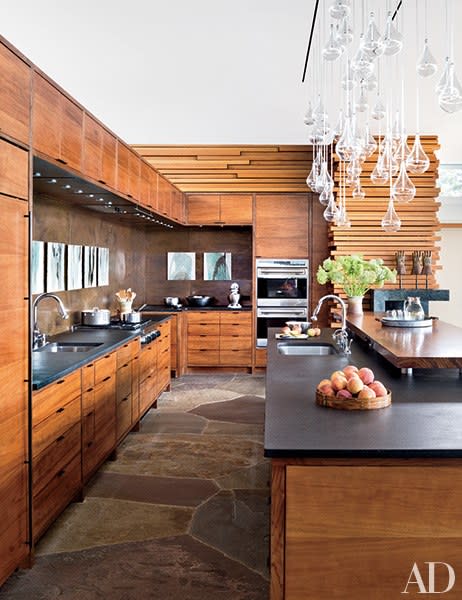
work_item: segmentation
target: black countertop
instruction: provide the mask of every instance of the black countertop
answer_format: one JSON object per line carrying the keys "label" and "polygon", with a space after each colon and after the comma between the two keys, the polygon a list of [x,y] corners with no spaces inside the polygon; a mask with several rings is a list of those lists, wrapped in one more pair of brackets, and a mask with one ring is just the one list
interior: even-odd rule
{"label": "black countertop", "polygon": [[[32,352],[32,389],[37,390],[57,380],[90,362],[114,350],[128,341],[140,335],[140,331],[94,328],[96,329],[83,329],[60,334],[49,339],[48,341],[81,343],[85,342],[102,344],[86,352],[52,352],[36,351]],[[159,319],[152,319],[152,322],[160,322],[168,318],[167,316]]]}
{"label": "black countertop", "polygon": [[[404,375],[359,339],[352,342],[352,355],[310,356],[288,356],[278,354],[274,328],[269,334],[266,388],[265,456],[276,458],[297,457],[462,457],[462,380],[457,369],[414,370],[413,376]],[[319,406],[315,402],[315,389],[321,379],[330,377],[331,372],[353,363],[359,367],[367,366],[373,370],[376,378],[384,383],[392,392],[392,406],[383,409],[363,411],[342,411]],[[310,343],[324,342],[332,343],[332,330],[324,329],[321,337],[308,339]],[[290,344],[301,343],[291,339]]]}
{"label": "black countertop", "polygon": [[170,307],[163,304],[157,305],[153,304],[149,304],[142,308],[144,309],[141,312],[149,314],[151,312],[164,312],[173,313],[187,311],[236,311],[243,312],[252,310],[252,306],[245,305],[240,308],[231,308],[226,305],[217,305],[201,307],[198,307],[183,305],[180,308]]}

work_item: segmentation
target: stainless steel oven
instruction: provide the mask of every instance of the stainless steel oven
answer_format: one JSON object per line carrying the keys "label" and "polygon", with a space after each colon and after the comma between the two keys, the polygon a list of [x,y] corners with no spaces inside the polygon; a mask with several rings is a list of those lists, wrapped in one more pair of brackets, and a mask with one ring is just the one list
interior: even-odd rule
{"label": "stainless steel oven", "polygon": [[308,306],[308,259],[257,259],[256,264],[256,273],[257,307],[268,306],[266,307]]}
{"label": "stainless steel oven", "polygon": [[271,327],[282,328],[287,321],[299,321],[306,322],[308,318],[308,308],[300,306],[298,307],[257,307],[257,347],[267,347],[268,329]]}

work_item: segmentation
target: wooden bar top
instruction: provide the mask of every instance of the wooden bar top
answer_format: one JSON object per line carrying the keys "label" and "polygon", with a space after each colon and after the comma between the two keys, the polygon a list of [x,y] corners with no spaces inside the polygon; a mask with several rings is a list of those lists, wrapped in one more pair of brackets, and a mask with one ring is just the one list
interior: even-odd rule
{"label": "wooden bar top", "polygon": [[372,342],[374,350],[378,352],[394,365],[401,368],[462,368],[462,328],[434,319],[431,327],[405,328],[383,326],[380,320],[384,313],[366,313],[362,315],[347,315],[347,324],[351,331],[363,338],[367,338]]}

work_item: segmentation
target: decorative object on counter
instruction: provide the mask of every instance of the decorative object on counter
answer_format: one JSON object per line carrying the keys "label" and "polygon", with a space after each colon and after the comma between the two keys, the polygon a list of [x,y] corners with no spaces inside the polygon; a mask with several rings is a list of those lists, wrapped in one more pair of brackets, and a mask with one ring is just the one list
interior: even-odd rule
{"label": "decorative object on counter", "polygon": [[[362,314],[362,298],[367,291],[374,286],[378,287],[382,287],[385,282],[394,282],[396,279],[396,271],[390,269],[384,265],[382,259],[375,259],[365,260],[361,254],[354,254],[356,255],[339,256],[334,259],[328,258],[318,267],[317,274],[317,279],[318,283],[323,284],[330,282],[337,287],[342,287],[344,292],[348,297],[348,309],[351,314]],[[357,300],[358,296],[361,300]]]}
{"label": "decorative object on counter", "polygon": [[365,367],[359,368],[354,365],[348,365],[341,370],[334,371],[329,378],[324,379],[319,382],[316,391],[316,403],[321,406],[343,410],[367,410],[383,408],[391,405],[391,392],[379,381],[375,379],[374,372],[369,368]]}
{"label": "decorative object on counter", "polygon": [[42,241],[37,241],[33,240],[31,246],[31,293],[32,295],[44,293],[45,289],[45,243]]}
{"label": "decorative object on counter", "polygon": [[89,288],[97,286],[97,248],[92,246],[84,246],[84,267],[83,282],[84,288]]}
{"label": "decorative object on counter", "polygon": [[415,288],[418,289],[418,275],[420,275],[422,271],[422,265],[421,261],[422,255],[421,251],[415,250],[417,251],[413,251],[412,256],[412,268],[411,273],[416,276],[415,277]]}
{"label": "decorative object on counter", "polygon": [[432,274],[432,252],[428,250],[426,250],[422,252],[422,272],[425,276],[425,288],[428,289],[428,276]]}
{"label": "decorative object on counter", "polygon": [[[401,318],[398,316],[388,316],[388,315],[381,318],[380,321],[383,325],[387,327],[408,328],[413,328],[432,327],[434,318],[425,318],[421,320],[413,320]],[[401,312],[399,311],[390,311],[393,312]]]}
{"label": "decorative object on counter", "polygon": [[171,307],[176,308],[180,308],[182,305],[179,297],[165,297],[164,300],[164,304]]}
{"label": "decorative object on counter", "polygon": [[67,245],[67,290],[73,290],[82,289],[83,285],[83,246],[79,245]]}
{"label": "decorative object on counter", "polygon": [[110,310],[106,309],[101,309],[97,307],[93,307],[92,309],[86,310],[81,311],[81,325],[96,326],[109,325],[110,321]]}
{"label": "decorative object on counter", "polygon": [[131,290],[131,288],[126,289],[122,289],[118,291],[115,295],[119,305],[118,311],[120,316],[121,316],[132,311],[132,303],[135,297],[136,297],[136,293]]}
{"label": "decorative object on counter", "polygon": [[398,251],[395,253],[396,269],[397,273],[399,277],[399,289],[402,289],[402,275],[406,275],[405,255],[405,251]]}
{"label": "decorative object on counter", "polygon": [[47,259],[46,284],[47,292],[63,291],[65,288],[65,244],[54,242],[47,242]]}
{"label": "decorative object on counter", "polygon": [[239,301],[240,300],[239,285],[237,282],[235,282],[231,284],[230,288],[230,292],[228,297],[229,301],[228,308],[241,308]]}
{"label": "decorative object on counter", "polygon": [[203,280],[230,280],[232,276],[231,265],[231,258],[232,256],[230,252],[204,252],[203,275]]}
{"label": "decorative object on counter", "polygon": [[189,306],[200,307],[204,307],[212,305],[214,301],[214,297],[210,296],[200,295],[191,295],[186,298]]}
{"label": "decorative object on counter", "polygon": [[196,280],[196,252],[167,252],[167,280]]}
{"label": "decorative object on counter", "polygon": [[420,297],[416,296],[410,296],[403,302],[403,307],[404,319],[408,320],[419,321],[425,319],[425,315],[420,301]]}
{"label": "decorative object on counter", "polygon": [[99,247],[97,250],[98,258],[97,281],[97,286],[105,286],[109,285],[109,248]]}

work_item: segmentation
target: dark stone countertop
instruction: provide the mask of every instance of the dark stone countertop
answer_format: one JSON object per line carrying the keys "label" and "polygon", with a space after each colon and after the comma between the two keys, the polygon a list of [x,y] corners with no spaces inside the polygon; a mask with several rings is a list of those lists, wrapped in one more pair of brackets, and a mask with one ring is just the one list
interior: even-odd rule
{"label": "dark stone countertop", "polygon": [[[352,343],[352,355],[310,356],[286,356],[278,353],[273,328],[268,339],[268,356],[266,382],[265,456],[274,458],[317,457],[462,457],[462,380],[457,369],[416,369],[412,376],[401,374],[401,370],[393,366],[358,338]],[[319,406],[315,402],[315,389],[321,379],[330,377],[331,373],[349,364],[372,368],[375,378],[383,382],[392,393],[392,406],[383,409],[364,411],[342,411]],[[320,338],[309,338],[310,343],[324,342],[332,343],[332,329],[324,329]],[[291,339],[290,344],[301,343]]]}
{"label": "dark stone countertop", "polygon": [[251,305],[245,305],[240,308],[230,308],[226,305],[217,305],[201,307],[198,307],[183,305],[179,308],[170,307],[163,304],[158,305],[152,304],[148,304],[143,308],[142,312],[148,314],[152,312],[163,312],[174,313],[186,311],[235,311],[244,312],[253,310]]}
{"label": "dark stone countertop", "polygon": [[[91,361],[101,357],[134,338],[140,335],[140,331],[134,331],[111,329],[85,329],[67,332],[49,338],[49,342],[70,342],[81,343],[85,342],[102,344],[86,352],[52,352],[32,351],[32,390],[38,390],[81,367]],[[152,322],[160,322],[168,318],[167,316],[159,319],[152,319]]]}

